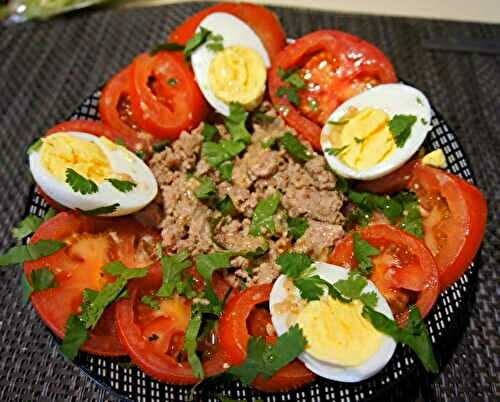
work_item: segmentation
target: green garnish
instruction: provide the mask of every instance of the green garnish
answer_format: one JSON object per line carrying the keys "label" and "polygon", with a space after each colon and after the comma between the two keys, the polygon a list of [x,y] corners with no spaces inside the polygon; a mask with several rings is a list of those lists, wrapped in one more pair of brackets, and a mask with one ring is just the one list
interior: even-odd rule
{"label": "green garnish", "polygon": [[214,126],[208,123],[204,123],[204,125],[201,133],[204,139],[204,141],[215,141],[215,140],[219,134],[219,133],[218,129]]}
{"label": "green garnish", "polygon": [[356,137],[354,139],[357,144],[359,144],[363,143],[365,139],[364,138],[360,138]]}
{"label": "green garnish", "polygon": [[309,226],[308,220],[304,218],[297,217],[297,218],[288,217],[287,222],[288,227],[288,231],[292,237],[296,240],[303,236]]}
{"label": "green garnish", "polygon": [[327,122],[327,124],[334,125],[344,125],[348,123],[349,121],[349,119],[342,119],[344,120],[335,121],[331,120]]}
{"label": "green garnish", "polygon": [[318,107],[318,101],[316,99],[312,98],[313,99],[309,99],[308,102],[309,107],[311,110],[312,111],[317,111]]}
{"label": "green garnish", "polygon": [[176,284],[182,282],[182,273],[193,264],[189,258],[189,253],[186,251],[182,251],[175,255],[169,256],[163,256],[160,261],[162,266],[163,274],[163,280],[162,285],[155,295],[168,298],[174,295],[173,294],[176,289]]}
{"label": "green garnish", "polygon": [[228,215],[232,216],[237,213],[237,211],[229,195],[226,195],[223,199],[218,201],[216,208],[224,215]]}
{"label": "green garnish", "polygon": [[76,356],[80,348],[89,338],[88,332],[86,327],[82,320],[76,315],[71,315],[68,320],[66,324],[66,330],[61,349],[61,351],[68,359],[73,360]]}
{"label": "green garnish", "polygon": [[248,343],[247,357],[242,364],[229,368],[228,372],[240,379],[243,384],[248,385],[255,379],[258,374],[262,374],[267,379],[271,377],[281,368],[287,365],[302,353],[305,349],[307,342],[299,326],[294,324],[287,332],[278,337],[274,344],[267,345],[262,337],[251,337]]}
{"label": "green garnish", "polygon": [[11,229],[12,234],[14,238],[20,241],[31,234],[35,232],[43,222],[44,220],[36,215],[30,214],[25,218],[15,227]]}
{"label": "green garnish", "polygon": [[66,183],[71,187],[74,192],[78,192],[84,195],[96,193],[98,191],[98,187],[96,183],[86,178],[78,173],[74,170],[69,167],[66,171]]}
{"label": "green garnish", "polygon": [[168,79],[167,83],[169,84],[167,85],[174,86],[177,84],[177,80],[174,78],[169,78],[171,79]]}
{"label": "green garnish", "polygon": [[300,142],[296,136],[289,132],[286,132],[283,137],[280,138],[280,142],[289,153],[296,159],[303,162],[310,160],[312,156],[309,150]]}
{"label": "green garnish", "polygon": [[298,72],[297,69],[284,70],[283,68],[279,67],[278,68],[277,73],[281,79],[289,84],[294,88],[301,89],[305,88],[305,83],[303,79]]}
{"label": "green garnish", "polygon": [[151,309],[155,310],[159,310],[160,308],[160,303],[154,296],[148,295],[144,295],[141,299],[141,303],[146,305],[150,307]]}
{"label": "green garnish", "polygon": [[161,43],[154,46],[149,52],[150,56],[153,56],[160,52],[164,51],[171,52],[182,51],[184,50],[184,46],[180,44],[172,42],[169,42],[165,43]]}
{"label": "green garnish", "polygon": [[217,143],[209,141],[203,143],[202,148],[201,154],[211,166],[216,167],[224,162],[232,159],[243,151],[247,147],[244,143],[239,141],[225,140],[224,139]]}
{"label": "green garnish", "polygon": [[389,129],[394,138],[397,147],[403,147],[405,143],[410,136],[412,127],[416,123],[417,117],[413,115],[406,115],[398,114],[393,117],[389,122]]}
{"label": "green garnish", "polygon": [[208,254],[199,254],[196,258],[196,269],[209,285],[212,283],[212,276],[215,271],[219,269],[226,268],[230,267],[230,262],[231,258],[235,256],[235,253],[228,251],[223,251],[219,252],[215,252]]}
{"label": "green garnish", "polygon": [[146,160],[147,156],[146,152],[139,150],[140,151],[136,151],[135,153],[140,159],[145,160]]}
{"label": "green garnish", "polygon": [[29,261],[34,261],[53,254],[60,250],[66,246],[64,242],[48,239],[50,240],[40,240],[34,244],[21,245],[12,247],[4,254],[0,256],[0,266],[7,266],[22,263]]}
{"label": "green garnish", "polygon": [[33,152],[37,152],[41,147],[43,143],[42,139],[40,138],[38,138],[28,147],[27,152],[28,155],[32,154]]}
{"label": "green garnish", "polygon": [[171,144],[171,141],[167,139],[156,143],[152,145],[152,148],[153,152],[157,153],[162,151],[168,146]]}
{"label": "green garnish", "polygon": [[136,183],[129,181],[125,180],[121,180],[112,178],[109,178],[105,180],[109,182],[110,182],[114,188],[121,192],[126,193],[132,191],[137,185]]}
{"label": "green garnish", "polygon": [[399,225],[402,229],[420,238],[423,238],[424,234],[423,222],[418,198],[415,193],[407,192],[402,192],[394,197],[394,201],[395,200],[401,203],[403,211],[402,210],[401,219]]}
{"label": "green garnish", "polygon": [[289,102],[297,106],[301,105],[300,104],[300,99],[297,88],[291,87],[279,87],[276,92],[276,96],[281,97],[286,96]]}
{"label": "green garnish", "polygon": [[212,51],[216,52],[220,51],[224,49],[223,40],[223,36],[219,34],[216,34],[210,33],[207,39],[207,48]]}
{"label": "green garnish", "polygon": [[364,293],[362,292],[368,282],[367,282],[366,278],[358,274],[354,271],[350,271],[348,278],[346,279],[336,281],[333,285],[342,295],[342,296],[351,300],[360,300],[363,304],[374,308],[376,305],[378,300],[376,292],[373,291]]}
{"label": "green garnish", "polygon": [[219,165],[217,169],[219,170],[221,177],[224,181],[231,182],[232,179],[233,165],[231,161],[226,161]]}
{"label": "green garnish", "polygon": [[367,241],[361,238],[361,235],[356,232],[353,235],[353,244],[354,256],[358,264],[358,272],[362,275],[366,276],[370,275],[373,264],[371,257],[379,255],[380,253],[379,249],[373,246]]}
{"label": "green garnish", "polygon": [[229,106],[230,111],[230,115],[224,118],[224,124],[227,129],[231,135],[232,140],[235,141],[241,142],[248,145],[251,141],[251,135],[246,128],[245,124],[249,114],[243,107],[240,103],[235,102],[231,102]]}
{"label": "green garnish", "polygon": [[200,30],[193,35],[187,42],[184,48],[184,56],[186,60],[190,59],[193,52],[206,42],[208,38],[211,33],[211,31],[203,27],[200,27]]}
{"label": "green garnish", "polygon": [[258,111],[257,111],[253,113],[252,118],[256,121],[262,123],[268,124],[273,122],[275,119],[275,117],[269,115],[264,112]]}
{"label": "green garnish", "polygon": [[217,193],[217,189],[215,184],[211,178],[204,176],[202,176],[197,178],[200,184],[194,191],[196,197],[201,200],[206,200],[214,197]]}
{"label": "green garnish", "polygon": [[88,210],[84,210],[78,209],[78,211],[85,215],[92,216],[109,214],[115,212],[120,205],[119,203],[115,203],[110,205],[96,208],[94,209]]}
{"label": "green garnish", "polygon": [[31,285],[32,291],[38,291],[45,290],[51,288],[56,288],[58,285],[54,274],[50,271],[48,267],[45,267],[31,271],[30,276]]}
{"label": "green garnish", "polygon": [[337,148],[329,148],[325,150],[327,154],[334,156],[337,156],[341,154],[346,150],[348,149],[349,145],[344,145],[344,146]]}
{"label": "green garnish", "polygon": [[126,148],[127,148],[126,144],[123,138],[120,137],[115,140],[115,144],[120,145],[118,146],[122,146]]}
{"label": "green garnish", "polygon": [[197,354],[196,355],[198,336],[202,321],[202,314],[198,312],[192,315],[185,333],[184,342],[184,351],[187,353],[188,361],[190,364],[194,376],[200,379],[204,377],[204,371],[200,360]]}
{"label": "green garnish", "polygon": [[262,233],[262,229],[264,229],[268,232],[272,234],[275,232],[275,226],[273,216],[277,210],[281,200],[281,195],[280,191],[275,193],[261,200],[257,205],[253,213],[252,220],[250,228],[250,234],[256,236],[260,236]]}

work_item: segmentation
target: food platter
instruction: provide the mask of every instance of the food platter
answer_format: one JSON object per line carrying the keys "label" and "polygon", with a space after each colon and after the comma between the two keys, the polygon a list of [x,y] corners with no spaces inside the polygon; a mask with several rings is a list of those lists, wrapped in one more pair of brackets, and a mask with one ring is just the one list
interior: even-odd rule
{"label": "food platter", "polygon": [[[238,383],[226,385],[212,381],[212,386],[200,386],[192,396],[192,387],[166,384],[153,379],[124,359],[93,356],[85,353],[80,353],[74,363],[93,380],[106,389],[120,398],[127,400],[142,401],[186,401],[190,400],[217,401],[216,395],[222,393],[227,397],[249,401],[258,398],[267,401],[319,401],[323,400],[340,401],[355,401],[375,398],[389,389],[393,389],[408,381],[414,381],[421,373],[421,366],[409,349],[399,345],[394,356],[386,367],[374,377],[356,384],[346,384],[319,379],[301,390],[281,393],[264,394]],[[432,311],[426,320],[436,355],[441,366],[446,360],[449,351],[455,345],[455,338],[461,331],[469,300],[473,293],[477,269],[473,263],[469,270],[452,286],[442,293]],[[446,155],[448,170],[474,184],[474,177],[467,159],[455,134],[437,110],[432,106],[432,127],[423,146],[428,150],[441,148]],[[97,90],[93,94],[83,101],[70,117],[72,119],[86,119],[95,120],[99,118],[98,105],[101,92]],[[39,195],[33,190],[26,211],[42,217],[48,207]]]}

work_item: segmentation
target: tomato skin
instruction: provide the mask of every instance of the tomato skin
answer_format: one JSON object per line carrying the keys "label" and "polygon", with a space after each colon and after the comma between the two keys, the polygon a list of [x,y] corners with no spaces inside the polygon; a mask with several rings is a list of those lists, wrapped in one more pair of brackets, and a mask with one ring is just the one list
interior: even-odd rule
{"label": "tomato skin", "polygon": [[[103,250],[94,250],[96,255],[89,255],[86,265],[81,265],[73,260],[69,253],[71,246],[75,240],[74,233],[99,233],[111,227],[118,233],[124,246],[117,250],[119,259],[125,262],[136,261],[127,245],[133,242],[132,237],[144,230],[138,224],[119,219],[113,220],[83,216],[70,212],[62,212],[41,225],[31,239],[31,244],[46,239],[62,240],[70,238],[70,244],[65,248],[49,256],[33,261],[24,263],[24,273],[29,278],[31,271],[45,267],[54,267],[54,271],[59,287],[32,293],[31,302],[41,318],[57,337],[63,338],[67,321],[70,315],[77,313],[81,303],[83,289],[88,287],[94,289],[107,282],[106,275],[102,275],[100,267],[109,261],[107,254],[103,257]],[[81,350],[89,353],[106,356],[119,356],[127,354],[117,339],[114,317],[114,305],[110,305],[105,311],[94,330],[90,331],[90,338],[83,346]]]}
{"label": "tomato skin", "polygon": [[[175,384],[194,384],[200,381],[193,374],[190,365],[184,362],[177,362],[171,355],[156,353],[145,336],[143,330],[138,324],[136,310],[141,295],[158,289],[162,282],[162,271],[160,264],[156,264],[145,278],[132,281],[129,285],[129,297],[118,302],[116,306],[116,318],[119,338],[134,363],[140,367],[147,374],[159,380]],[[203,365],[206,378],[224,372],[225,354],[220,347]]]}
{"label": "tomato skin", "polygon": [[97,136],[103,136],[113,141],[115,141],[119,138],[119,134],[111,128],[100,121],[77,119],[79,120],[71,120],[60,123],[56,125],[47,131],[46,135],[51,135],[55,133],[62,132],[82,132],[90,134]]}
{"label": "tomato skin", "polygon": [[[416,305],[424,318],[432,308],[439,294],[439,283],[437,266],[431,253],[421,240],[408,233],[389,225],[378,224],[365,227],[359,232],[364,240],[377,247],[378,243],[384,243],[397,246],[409,251],[410,255],[416,257],[418,268],[412,264],[410,273],[398,275],[396,269],[396,275],[387,275],[386,271],[388,267],[378,266],[376,259],[373,260],[375,266],[370,277],[382,294],[401,288],[412,290],[419,290]],[[348,235],[337,244],[328,261],[333,264],[350,268],[355,268],[357,264],[354,256],[352,235]],[[404,324],[407,320],[408,310],[396,317],[400,324]],[[416,275],[420,274],[421,277],[411,278],[411,274]],[[405,270],[405,261],[402,267],[397,269]]]}
{"label": "tomato skin", "polygon": [[[189,67],[182,58],[170,52],[160,52],[154,56],[144,53],[138,56],[131,65],[131,72],[130,91],[132,111],[140,126],[157,138],[174,140],[178,138],[183,130],[189,130],[197,126],[205,117],[208,111],[208,107]],[[167,85],[163,84],[173,77],[176,81],[175,85]],[[151,87],[151,79],[162,84]]]}
{"label": "tomato skin", "polygon": [[228,363],[232,365],[239,365],[245,360],[247,353],[247,347],[250,335],[245,323],[253,308],[258,304],[268,301],[272,286],[271,284],[265,284],[251,287],[240,293],[229,301],[226,305],[222,316],[219,322],[220,340],[221,346],[226,352]]}
{"label": "tomato skin", "polygon": [[[269,94],[273,103],[288,124],[294,128],[302,138],[310,142],[316,150],[320,150],[320,136],[322,128],[330,114],[343,102],[364,89],[364,85],[358,83],[373,78],[375,84],[397,82],[396,76],[391,63],[379,49],[356,36],[333,30],[323,30],[314,32],[306,35],[284,48],[278,55],[273,63],[269,77]],[[322,52],[335,56],[331,63],[337,63],[333,68],[332,74],[318,73],[325,80],[318,93],[316,89],[309,91],[310,87],[316,88],[319,84],[313,81],[309,82],[304,71],[302,76],[306,82],[306,88],[299,91],[299,95],[302,100],[299,108],[289,102],[286,96],[278,97],[277,92],[280,87],[286,86],[278,74],[279,68],[287,70],[303,66],[316,54]],[[323,109],[320,122],[312,119],[304,109],[304,97],[309,97],[317,98],[319,92],[328,100],[321,101],[319,107]]]}
{"label": "tomato skin", "polygon": [[284,30],[276,15],[268,9],[259,5],[247,3],[220,3],[202,10],[189,18],[174,30],[169,37],[169,41],[185,45],[188,40],[194,35],[197,27],[206,16],[215,12],[222,12],[231,14],[241,19],[251,27],[259,37],[263,43],[272,61],[286,44],[286,35]]}
{"label": "tomato skin", "polygon": [[395,171],[378,179],[360,182],[355,188],[359,191],[366,191],[379,194],[396,193],[408,189],[415,170],[421,163],[420,159],[416,159],[407,163]]}
{"label": "tomato skin", "polygon": [[[127,66],[108,81],[101,94],[99,102],[99,110],[100,116],[104,123],[113,128],[117,132],[116,136],[124,141],[128,148],[134,151],[145,150],[149,149],[153,141],[152,136],[142,130],[139,126],[136,118],[130,109],[130,81],[131,67]],[[120,110],[126,103],[128,111]]]}

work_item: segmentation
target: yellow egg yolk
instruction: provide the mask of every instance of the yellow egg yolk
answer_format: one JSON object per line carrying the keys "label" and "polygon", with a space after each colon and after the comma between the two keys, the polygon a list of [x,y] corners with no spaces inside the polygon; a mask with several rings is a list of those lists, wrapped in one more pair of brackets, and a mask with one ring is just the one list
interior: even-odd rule
{"label": "yellow egg yolk", "polygon": [[329,363],[345,366],[357,366],[365,362],[381,347],[382,335],[373,327],[371,323],[362,316],[362,303],[356,300],[351,303],[343,303],[328,296],[320,300],[309,302],[298,315],[297,322],[302,329],[307,342],[306,351],[316,358]]}
{"label": "yellow egg yolk", "polygon": [[425,155],[422,159],[422,164],[444,169],[447,166],[446,159],[444,152],[441,149],[437,149]]}
{"label": "yellow egg yolk", "polygon": [[43,166],[54,176],[59,180],[64,182],[66,178],[66,170],[70,168],[86,178],[98,182],[102,182],[105,178],[110,177],[111,167],[107,158],[99,146],[90,141],[70,135],[66,133],[57,133],[44,138],[40,151],[41,159]]}
{"label": "yellow egg yolk", "polygon": [[246,110],[251,110],[257,107],[262,100],[265,91],[266,83],[266,68],[263,59],[255,50],[240,46],[232,46],[220,51],[213,59],[209,67],[209,84],[210,88],[217,98],[226,103],[235,102],[239,102]]}
{"label": "yellow egg yolk", "polygon": [[367,169],[376,165],[387,159],[396,150],[396,144],[388,126],[389,120],[389,116],[382,110],[368,107],[360,110],[353,108],[340,120],[347,120],[347,123],[343,125],[336,125],[331,128],[329,135],[330,142],[335,149],[344,149],[336,156],[347,165],[357,170]]}

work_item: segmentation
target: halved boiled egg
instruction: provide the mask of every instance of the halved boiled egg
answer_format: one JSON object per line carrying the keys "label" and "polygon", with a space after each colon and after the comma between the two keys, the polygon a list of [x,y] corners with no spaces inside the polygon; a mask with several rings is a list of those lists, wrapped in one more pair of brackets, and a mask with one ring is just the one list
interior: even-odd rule
{"label": "halved boiled egg", "polygon": [[425,95],[417,89],[403,84],[383,84],[370,89],[346,101],[332,113],[321,134],[321,145],[326,159],[332,169],[342,177],[360,180],[371,180],[385,175],[399,168],[415,154],[421,146],[431,126],[431,107]]}
{"label": "halved boiled egg", "polygon": [[[269,301],[273,325],[278,335],[283,335],[292,325],[299,324],[308,343],[305,352],[298,357],[311,371],[322,377],[343,382],[357,382],[373,376],[383,368],[391,358],[396,348],[396,343],[393,338],[379,332],[373,326],[362,314],[362,304],[358,299],[348,303],[343,303],[325,294],[320,300],[308,301],[302,299],[298,290],[287,276],[281,275],[273,285]],[[331,284],[348,278],[349,270],[328,263],[315,262],[315,273]],[[362,293],[375,292],[377,296],[377,302],[375,309],[392,320],[393,315],[387,302],[372,282],[368,281]]]}
{"label": "halved boiled egg", "polygon": [[[58,203],[67,208],[85,211],[94,211],[99,208],[106,208],[109,212],[102,213],[111,216],[119,216],[129,214],[141,209],[154,199],[158,190],[157,183],[153,174],[147,165],[138,157],[124,147],[116,144],[104,137],[98,137],[84,132],[62,132],[43,137],[41,146],[37,150],[30,153],[29,158],[30,169],[36,182],[47,195]],[[73,185],[67,176],[70,171],[75,172],[72,178],[78,182]],[[77,191],[80,186],[93,188],[89,191]]]}
{"label": "halved boiled egg", "polygon": [[197,29],[198,34],[203,30],[208,30],[206,41],[192,53],[191,60],[195,77],[205,98],[216,111],[226,116],[229,116],[229,104],[234,101],[242,104],[245,109],[252,110],[259,105],[264,95],[266,87],[267,69],[270,65],[270,59],[264,46],[260,39],[250,26],[238,18],[228,13],[217,12],[209,15],[203,19]]}

